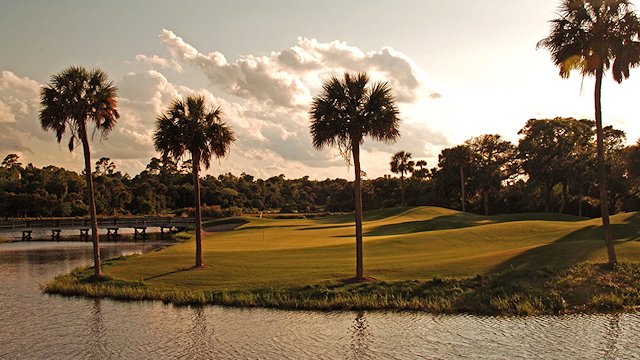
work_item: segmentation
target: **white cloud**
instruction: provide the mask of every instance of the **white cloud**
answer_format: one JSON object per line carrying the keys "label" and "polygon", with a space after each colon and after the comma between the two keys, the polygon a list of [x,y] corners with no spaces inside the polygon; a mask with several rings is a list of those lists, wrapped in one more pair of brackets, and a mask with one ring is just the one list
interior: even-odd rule
{"label": "white cloud", "polygon": [[[341,41],[322,42],[307,38],[299,38],[296,44],[289,48],[264,55],[245,55],[231,62],[220,52],[202,53],[169,30],[162,30],[159,37],[168,50],[169,57],[139,54],[135,59],[154,68],[144,72],[128,73],[118,80],[118,107],[121,117],[113,131],[104,140],[97,136],[92,141],[93,158],[110,157],[120,169],[133,175],[144,169],[150,158],[157,155],[151,142],[156,119],[174,99],[194,94],[205,95],[211,104],[222,107],[226,120],[236,133],[238,140],[232,147],[230,157],[213,162],[209,173],[232,172],[237,174],[247,172],[264,178],[281,174],[291,177],[309,175],[313,178],[338,177],[353,177],[353,168],[348,168],[336,149],[317,151],[312,145],[309,129],[308,108],[313,95],[319,92],[324,81],[334,74],[340,76],[345,72],[367,71],[374,80],[389,80],[400,107],[403,120],[401,127],[402,139],[394,146],[366,139],[362,152],[363,166],[371,177],[388,173],[388,158],[399,149],[412,151],[415,157],[437,156],[436,148],[447,142],[441,132],[436,131],[423,120],[428,108],[441,95],[428,82],[422,70],[407,56],[389,47],[367,52]],[[53,134],[41,131],[38,120],[40,84],[27,78],[21,78],[5,70],[0,79],[0,123],[9,130],[0,135],[0,151],[11,149],[28,153],[31,148],[36,149],[25,161],[42,165],[53,164],[77,170],[82,169],[81,152],[69,153],[64,145],[58,145]],[[203,73],[212,83],[211,89],[194,88],[173,83],[163,74],[164,70]],[[20,142],[35,136],[38,141]]]}
{"label": "white cloud", "polygon": [[170,60],[160,57],[157,55],[148,56],[143,54],[137,54],[135,57],[136,61],[149,65],[153,67],[156,67],[173,70],[180,73],[183,72],[183,68],[179,63],[174,60]]}
{"label": "white cloud", "polygon": [[[403,137],[395,146],[367,141],[362,151],[390,156],[399,146],[410,147],[416,156],[437,157],[437,147],[447,141],[441,133],[432,129],[422,121],[425,115],[425,102],[430,103],[442,96],[428,81],[427,77],[414,61],[402,53],[389,47],[367,52],[341,41],[321,42],[315,39],[299,38],[295,45],[280,51],[274,51],[266,55],[245,55],[231,62],[220,52],[203,53],[169,30],[161,30],[159,37],[168,50],[169,58],[163,59],[158,57],[155,61],[162,64],[174,62],[192,70],[201,71],[211,82],[214,91],[221,95],[215,100],[224,110],[230,123],[238,135],[238,142],[232,149],[232,157],[242,164],[248,164],[259,159],[262,163],[260,169],[244,169],[243,171],[267,172],[274,176],[276,171],[302,169],[306,168],[312,175],[326,169],[344,167],[344,162],[335,150],[318,151],[312,147],[309,131],[308,107],[314,94],[320,92],[323,81],[334,75],[340,76],[345,72],[365,71],[376,81],[383,80],[389,82],[399,103],[404,123],[401,128]],[[421,119],[412,118],[419,108]],[[278,166],[264,166],[267,162],[281,164]],[[404,109],[409,109],[408,116],[404,115]]]}
{"label": "white cloud", "polygon": [[39,102],[39,90],[40,86],[37,82],[26,77],[20,77],[9,71],[0,71],[0,125],[3,129],[0,133],[0,151],[7,152],[11,152],[28,153],[32,152],[29,139],[35,136],[40,138],[44,135],[40,128],[39,122],[37,118]]}
{"label": "white cloud", "polygon": [[230,63],[221,52],[202,53],[171,31],[163,29],[159,36],[171,55],[172,59],[164,59],[165,62],[175,61],[201,69],[214,85],[242,98],[267,102],[273,105],[288,107],[296,106],[303,107],[308,105],[311,100],[311,94],[321,88],[323,80],[332,75],[348,72],[367,71],[372,77],[389,81],[399,102],[414,102],[425,85],[426,77],[417,65],[404,54],[389,47],[366,53],[359,49],[344,42],[335,41],[324,43],[313,39],[299,38],[297,44],[287,49],[272,52],[268,55],[245,55]]}

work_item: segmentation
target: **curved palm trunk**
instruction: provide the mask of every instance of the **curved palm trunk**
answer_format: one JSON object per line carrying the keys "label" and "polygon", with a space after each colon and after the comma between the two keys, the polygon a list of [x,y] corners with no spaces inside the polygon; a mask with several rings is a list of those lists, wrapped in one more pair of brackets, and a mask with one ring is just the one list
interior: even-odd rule
{"label": "curved palm trunk", "polygon": [[598,172],[601,212],[606,246],[608,255],[609,265],[613,267],[617,265],[617,260],[614,247],[614,243],[610,227],[608,200],[604,155],[603,132],[601,108],[601,90],[603,74],[603,69],[601,68],[596,71],[596,81],[594,94],[596,129],[597,155]]}
{"label": "curved palm trunk", "polygon": [[363,270],[363,242],[362,219],[362,206],[361,183],[361,171],[359,153],[359,142],[355,139],[352,144],[352,148],[355,171],[354,191],[355,203],[355,214],[356,236],[356,274],[355,281],[364,281]]}
{"label": "curved palm trunk", "polygon": [[102,277],[101,266],[99,241],[97,219],[95,203],[94,188],[91,169],[91,159],[90,150],[86,128],[82,127],[79,131],[83,148],[85,164],[85,172],[87,187],[87,191],[89,206],[90,218],[92,235],[94,262],[94,276],[98,278]]}
{"label": "curved palm trunk", "polygon": [[465,184],[465,180],[463,167],[461,164],[459,167],[460,176],[461,196],[462,212],[466,212],[466,203]]}
{"label": "curved palm trunk", "polygon": [[194,151],[192,158],[192,164],[193,182],[194,188],[195,210],[195,217],[196,225],[195,223],[196,245],[195,266],[200,268],[203,264],[202,253],[202,232],[201,228],[202,220],[201,211],[200,188],[199,170],[200,162],[200,157],[198,153]]}

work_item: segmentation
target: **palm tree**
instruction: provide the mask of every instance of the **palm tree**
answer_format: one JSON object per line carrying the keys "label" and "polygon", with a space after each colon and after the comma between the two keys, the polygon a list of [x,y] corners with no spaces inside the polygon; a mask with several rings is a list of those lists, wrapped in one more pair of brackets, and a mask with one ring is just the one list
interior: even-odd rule
{"label": "palm tree", "polygon": [[356,238],[356,275],[353,281],[363,281],[362,212],[360,147],[366,136],[389,143],[396,141],[401,136],[398,129],[400,120],[398,109],[390,87],[387,82],[378,82],[371,84],[366,73],[350,74],[345,72],[343,80],[334,76],[324,84],[322,93],[314,98],[310,110],[311,123],[310,128],[314,147],[320,149],[331,146],[336,146],[349,165],[352,158],[355,169],[355,179],[354,183]]}
{"label": "palm tree", "polygon": [[41,125],[44,130],[51,130],[56,132],[57,141],[60,142],[68,127],[71,133],[68,145],[69,150],[73,151],[79,141],[82,145],[84,154],[86,181],[91,223],[94,259],[94,273],[96,278],[101,278],[100,252],[93,182],[92,177],[92,167],[88,134],[89,121],[93,122],[94,130],[104,136],[110,132],[116,124],[119,114],[116,108],[117,89],[101,69],[88,70],[82,67],[72,66],[52,76],[50,84],[42,88],[40,101],[42,108],[39,115]]}
{"label": "palm tree", "polygon": [[409,172],[413,172],[415,163],[411,160],[412,154],[408,152],[403,151],[399,151],[393,155],[390,163],[391,171],[394,173],[400,173],[401,197],[401,205],[404,206],[405,205],[404,190],[404,174]]}
{"label": "palm tree", "polygon": [[212,155],[219,159],[229,154],[231,144],[236,140],[234,133],[222,119],[222,112],[220,107],[209,108],[206,103],[206,99],[202,96],[189,96],[185,100],[177,99],[172,102],[164,114],[159,115],[156,122],[157,128],[154,134],[154,145],[156,150],[161,153],[164,162],[170,159],[176,161],[180,160],[186,152],[190,153],[192,162],[191,171],[193,176],[196,222],[196,249],[195,266],[200,268],[203,264],[202,255],[202,225],[199,170],[202,165],[207,170],[210,166],[210,162]]}
{"label": "palm tree", "polygon": [[429,169],[426,168],[427,164],[428,163],[424,160],[417,160],[415,164],[416,167],[412,173],[412,177],[422,180],[422,179],[426,179],[429,175]]}
{"label": "palm tree", "polygon": [[601,89],[604,72],[611,69],[614,80],[619,83],[630,76],[630,68],[640,64],[640,22],[629,0],[563,0],[559,8],[560,18],[551,21],[551,31],[548,37],[541,40],[537,45],[550,51],[553,61],[560,68],[560,77],[567,78],[574,69],[580,70],[583,76],[595,75],[594,101],[595,105],[596,137],[598,172],[601,212],[609,263],[613,267],[617,262],[610,226],[604,154],[601,106]]}

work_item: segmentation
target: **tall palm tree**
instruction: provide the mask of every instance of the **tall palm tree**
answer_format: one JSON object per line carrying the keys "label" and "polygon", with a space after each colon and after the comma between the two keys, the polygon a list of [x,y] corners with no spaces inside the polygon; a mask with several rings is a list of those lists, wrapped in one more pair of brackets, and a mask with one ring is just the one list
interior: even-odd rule
{"label": "tall palm tree", "polygon": [[598,172],[601,212],[609,263],[613,267],[617,262],[610,226],[604,154],[601,103],[601,89],[604,72],[611,69],[614,80],[619,83],[630,76],[630,68],[640,64],[640,22],[629,0],[563,0],[559,9],[560,17],[551,21],[551,31],[548,37],[541,40],[536,46],[550,50],[553,61],[560,68],[560,77],[567,78],[574,69],[580,70],[583,76],[591,75],[595,76],[594,103],[595,107],[596,137]]}
{"label": "tall palm tree", "polygon": [[202,253],[202,225],[199,172],[202,165],[207,170],[210,166],[211,157],[222,158],[229,153],[231,144],[236,140],[234,133],[222,119],[222,110],[218,107],[209,108],[203,96],[189,96],[185,100],[177,99],[172,102],[164,114],[159,115],[156,123],[157,127],[154,133],[154,145],[156,150],[161,153],[164,160],[171,159],[178,162],[186,152],[190,153],[192,162],[191,170],[193,177],[196,221],[196,248],[195,267],[203,266]]}
{"label": "tall palm tree", "polygon": [[351,74],[345,72],[343,80],[334,76],[324,84],[322,93],[314,98],[310,110],[311,123],[310,128],[314,147],[318,149],[332,146],[336,146],[349,165],[352,158],[355,169],[355,179],[354,183],[356,238],[356,272],[355,281],[363,281],[362,211],[360,146],[367,136],[379,141],[390,143],[396,141],[400,136],[399,129],[399,111],[389,85],[385,82],[378,82],[371,84],[369,78],[366,73]]}
{"label": "tall palm tree", "polygon": [[390,163],[391,171],[394,173],[400,173],[401,197],[401,205],[404,206],[405,204],[404,189],[404,173],[414,172],[414,166],[415,164],[413,160],[410,160],[412,156],[411,152],[399,151],[393,155]]}
{"label": "tall palm tree", "polygon": [[89,122],[93,122],[94,130],[103,136],[109,133],[116,124],[119,114],[116,108],[117,89],[101,69],[88,70],[82,67],[72,66],[52,76],[51,83],[42,88],[40,101],[42,108],[39,115],[41,125],[44,130],[51,130],[56,132],[57,141],[61,142],[63,136],[68,128],[71,133],[68,148],[72,152],[79,141],[82,145],[84,154],[87,191],[90,213],[94,259],[94,271],[96,279],[101,277],[100,252],[93,182],[92,177],[92,167],[88,134]]}

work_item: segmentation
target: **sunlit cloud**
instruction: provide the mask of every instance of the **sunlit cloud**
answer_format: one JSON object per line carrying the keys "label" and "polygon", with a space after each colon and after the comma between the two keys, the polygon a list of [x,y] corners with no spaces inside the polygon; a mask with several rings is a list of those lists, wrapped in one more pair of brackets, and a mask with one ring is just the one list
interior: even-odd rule
{"label": "sunlit cloud", "polygon": [[[349,177],[351,172],[335,149],[319,151],[313,147],[310,134],[308,109],[313,96],[321,91],[322,83],[332,76],[341,76],[345,72],[366,71],[374,81],[389,81],[399,104],[403,121],[401,126],[402,138],[397,144],[392,145],[366,140],[362,152],[363,166],[370,175],[377,176],[387,173],[388,158],[399,149],[412,151],[416,157],[433,157],[446,141],[445,136],[424,119],[431,103],[440,101],[442,91],[431,84],[424,72],[406,55],[389,47],[365,51],[341,41],[321,42],[315,39],[300,37],[292,47],[262,55],[245,55],[230,61],[220,52],[203,53],[169,30],[161,30],[159,37],[167,52],[164,56],[139,54],[135,56],[136,63],[145,65],[148,70],[128,73],[115,81],[118,88],[118,106],[121,116],[115,129],[103,139],[97,135],[92,139],[93,157],[110,157],[121,170],[133,175],[144,169],[150,158],[157,155],[152,140],[156,119],[174,99],[196,94],[205,96],[211,105],[222,107],[224,119],[234,130],[238,138],[228,158],[213,162],[209,173],[231,172],[237,174],[244,172],[263,177],[284,174],[289,177],[309,175],[313,178]],[[79,152],[69,153],[65,147],[56,143],[53,135],[40,129],[38,118],[40,83],[4,70],[0,79],[0,122],[6,130],[0,137],[3,145],[0,150],[28,153],[34,149],[27,160],[44,165],[52,163],[74,169],[82,169]],[[170,81],[164,71],[205,75],[211,84],[210,88],[198,88]],[[37,141],[21,142],[36,135]]]}

